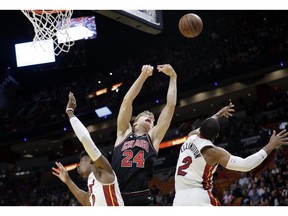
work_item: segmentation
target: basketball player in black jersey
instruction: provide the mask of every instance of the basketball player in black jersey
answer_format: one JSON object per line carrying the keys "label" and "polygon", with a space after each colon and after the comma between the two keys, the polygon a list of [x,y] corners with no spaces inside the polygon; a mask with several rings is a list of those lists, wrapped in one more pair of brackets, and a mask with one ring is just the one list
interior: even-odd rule
{"label": "basketball player in black jersey", "polygon": [[146,206],[153,205],[153,197],[150,192],[148,182],[153,173],[154,162],[158,155],[159,146],[170,125],[175,109],[177,97],[177,76],[173,68],[168,64],[158,65],[157,70],[170,77],[169,85],[167,95],[167,101],[165,106],[161,112],[156,124],[154,126],[154,116],[152,112],[145,111],[139,114],[135,119],[133,125],[130,124],[133,110],[132,104],[134,100],[139,93],[146,79],[153,74],[153,67],[149,65],[143,65],[141,73],[126,94],[120,108],[117,120],[117,137],[113,151],[112,162],[112,166],[117,176],[122,197],[126,206]]}

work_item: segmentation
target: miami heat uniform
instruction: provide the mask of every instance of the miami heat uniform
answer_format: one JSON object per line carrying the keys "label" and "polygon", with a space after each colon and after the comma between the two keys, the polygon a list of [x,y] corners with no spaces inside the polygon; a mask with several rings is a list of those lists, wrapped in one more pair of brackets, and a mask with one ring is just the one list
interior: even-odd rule
{"label": "miami heat uniform", "polygon": [[216,170],[218,165],[212,166],[208,165],[203,157],[201,153],[201,149],[206,146],[214,146],[211,141],[197,135],[191,135],[181,147],[177,163],[175,175],[175,197],[173,202],[173,206],[197,206],[210,205],[216,206],[221,204],[217,199],[213,197],[212,193],[213,181],[213,174]]}
{"label": "miami heat uniform", "polygon": [[89,199],[91,206],[124,206],[124,204],[120,191],[116,175],[114,182],[110,184],[104,184],[98,181],[92,172],[88,177],[88,181],[87,181],[89,192]]}
{"label": "miami heat uniform", "polygon": [[120,144],[115,147],[113,151],[112,162],[112,166],[118,178],[118,180],[122,197],[126,206],[138,206],[153,205],[153,197],[149,189],[149,180],[153,175],[153,171],[154,163],[158,155],[152,144],[151,138],[148,134],[144,134],[140,136],[138,136],[131,132],[126,137]]}

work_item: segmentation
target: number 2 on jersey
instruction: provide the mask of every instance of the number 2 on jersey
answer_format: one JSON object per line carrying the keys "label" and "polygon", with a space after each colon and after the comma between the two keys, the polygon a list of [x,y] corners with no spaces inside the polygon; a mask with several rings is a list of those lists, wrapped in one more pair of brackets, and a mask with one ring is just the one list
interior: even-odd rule
{"label": "number 2 on jersey", "polygon": [[132,150],[125,150],[122,155],[125,156],[122,160],[121,162],[121,166],[124,167],[132,167],[132,164],[135,163],[137,168],[143,168],[145,163],[144,155],[144,151],[142,150],[138,152],[137,153],[134,157],[133,152]]}
{"label": "number 2 on jersey", "polygon": [[192,158],[188,156],[186,157],[182,160],[182,163],[184,163],[183,165],[179,166],[177,173],[177,175],[185,176],[187,173],[188,172],[182,171],[188,168],[192,162]]}

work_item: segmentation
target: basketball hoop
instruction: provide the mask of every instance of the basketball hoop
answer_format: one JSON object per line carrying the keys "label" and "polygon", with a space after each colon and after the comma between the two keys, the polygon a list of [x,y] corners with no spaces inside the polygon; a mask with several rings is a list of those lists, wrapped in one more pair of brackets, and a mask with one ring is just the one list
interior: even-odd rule
{"label": "basketball hoop", "polygon": [[[32,24],[34,28],[35,35],[33,39],[34,43],[39,41],[50,40],[52,39],[54,44],[54,52],[57,57],[61,52],[69,52],[70,47],[74,45],[74,41],[70,40],[69,32],[70,22],[73,12],[73,10],[21,10],[24,14],[29,20]],[[58,39],[61,38],[61,41]]]}

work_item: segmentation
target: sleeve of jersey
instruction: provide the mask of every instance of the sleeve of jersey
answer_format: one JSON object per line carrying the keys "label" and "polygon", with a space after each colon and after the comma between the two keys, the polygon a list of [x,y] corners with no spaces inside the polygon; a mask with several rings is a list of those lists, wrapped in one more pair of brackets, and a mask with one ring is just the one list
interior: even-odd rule
{"label": "sleeve of jersey", "polygon": [[253,169],[259,165],[264,161],[267,156],[267,152],[262,149],[261,150],[252,155],[251,155],[244,159],[243,158],[231,155],[229,160],[226,166],[227,169],[232,170],[238,171],[247,172]]}
{"label": "sleeve of jersey", "polygon": [[86,151],[92,160],[92,161],[96,161],[101,155],[101,153],[91,138],[91,137],[87,129],[86,128],[76,116],[75,116],[71,118],[70,117],[70,122],[73,129],[76,135],[83,145]]}

